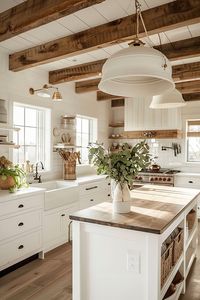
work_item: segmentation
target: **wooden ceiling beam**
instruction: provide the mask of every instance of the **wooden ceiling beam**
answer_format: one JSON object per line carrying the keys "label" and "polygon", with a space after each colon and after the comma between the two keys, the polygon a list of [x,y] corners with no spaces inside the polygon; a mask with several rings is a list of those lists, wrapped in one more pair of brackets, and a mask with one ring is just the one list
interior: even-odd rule
{"label": "wooden ceiling beam", "polygon": [[182,82],[176,83],[176,88],[183,94],[200,93],[200,80],[193,80],[195,81]]}
{"label": "wooden ceiling beam", "polygon": [[76,12],[87,7],[103,2],[104,0],[42,0],[28,0],[7,10],[1,13],[0,14],[0,41],[3,41],[22,33],[53,21]]}
{"label": "wooden ceiling beam", "polygon": [[192,94],[187,94],[183,95],[184,100],[189,102],[190,101],[200,101],[200,93],[190,93]]}
{"label": "wooden ceiling beam", "polygon": [[[10,70],[14,71],[18,71],[60,59],[66,57],[68,57],[84,53],[97,49],[119,43],[125,41],[130,41],[136,33],[136,15],[134,14],[93,28],[68,36],[31,48],[10,55],[9,64]],[[156,7],[143,11],[143,18],[149,34],[150,35],[192,24],[200,22],[200,0],[177,0],[157,7]],[[140,37],[146,36],[142,25],[140,23]]]}
{"label": "wooden ceiling beam", "polygon": [[[200,62],[193,62],[195,63],[191,63],[179,65],[173,66],[173,78],[176,83],[179,82],[194,80],[196,80],[200,79]],[[200,47],[200,40],[199,42],[199,49]]]}
{"label": "wooden ceiling beam", "polygon": [[[173,66],[173,78],[176,84],[177,89],[179,89],[181,93],[185,94],[186,93],[200,92],[200,62],[196,62],[198,63],[193,63],[181,65]],[[84,81],[76,82],[75,85],[75,92],[78,93],[82,93],[94,91],[97,91],[100,80],[99,78],[95,79],[92,79]]]}
{"label": "wooden ceiling beam", "polygon": [[[99,75],[102,71],[102,67],[106,60],[100,60],[70,67],[52,71],[49,72],[49,84],[57,84],[77,80],[89,78]],[[165,44],[167,51],[165,54],[168,58],[173,57],[173,60],[187,57],[186,56],[186,53],[188,53],[188,57],[190,57],[192,51],[196,56],[200,56],[200,37],[196,37],[198,38],[193,38],[186,40],[179,41],[182,45],[182,49],[178,47],[176,49],[176,43]],[[200,63],[185,64],[181,66],[173,66],[173,72],[174,80],[177,81],[190,80],[194,78],[198,78],[200,75]],[[192,47],[196,47],[195,48],[194,52]]]}
{"label": "wooden ceiling beam", "polygon": [[49,83],[51,84],[55,84],[72,81],[83,79],[85,79],[91,77],[99,76],[101,73],[102,67],[106,60],[101,60],[97,61],[83,64],[61,69],[60,70],[50,71],[49,74]]}
{"label": "wooden ceiling beam", "polygon": [[101,91],[97,91],[97,101],[112,100],[124,99],[124,97],[112,95],[105,93]]}

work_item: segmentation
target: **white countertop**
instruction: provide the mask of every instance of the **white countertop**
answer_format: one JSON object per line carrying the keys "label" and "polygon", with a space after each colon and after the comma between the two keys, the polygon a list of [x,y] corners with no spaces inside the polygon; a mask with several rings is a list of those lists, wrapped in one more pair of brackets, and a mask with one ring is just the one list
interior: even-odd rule
{"label": "white countertop", "polygon": [[20,198],[22,198],[33,195],[34,193],[34,195],[45,192],[45,189],[36,187],[30,187],[28,188],[24,188],[14,193],[10,193],[8,190],[0,190],[0,202],[8,201],[13,200]]}

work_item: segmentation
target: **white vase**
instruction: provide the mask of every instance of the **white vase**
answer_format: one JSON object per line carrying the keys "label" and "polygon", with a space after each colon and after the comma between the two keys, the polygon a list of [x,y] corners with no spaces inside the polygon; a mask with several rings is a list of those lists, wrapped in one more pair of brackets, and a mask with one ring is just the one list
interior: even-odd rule
{"label": "white vase", "polygon": [[131,209],[130,192],[127,184],[124,184],[123,186],[119,183],[117,183],[114,191],[113,200],[113,212],[118,213],[126,213],[130,212]]}

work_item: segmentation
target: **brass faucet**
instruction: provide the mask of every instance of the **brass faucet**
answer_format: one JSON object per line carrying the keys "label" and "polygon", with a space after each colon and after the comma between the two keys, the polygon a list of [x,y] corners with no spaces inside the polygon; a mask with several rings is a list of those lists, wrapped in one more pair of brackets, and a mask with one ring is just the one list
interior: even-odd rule
{"label": "brass faucet", "polygon": [[43,171],[44,169],[44,164],[40,161],[41,162],[37,162],[36,165],[35,171],[36,171],[34,178],[34,180],[38,180],[38,183],[42,183],[41,175],[39,175],[38,170],[38,165],[41,164],[41,167]]}

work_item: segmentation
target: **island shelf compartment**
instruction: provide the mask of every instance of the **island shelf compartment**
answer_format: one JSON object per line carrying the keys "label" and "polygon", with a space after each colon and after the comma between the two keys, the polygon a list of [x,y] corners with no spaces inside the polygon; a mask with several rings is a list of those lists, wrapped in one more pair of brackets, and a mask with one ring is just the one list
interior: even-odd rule
{"label": "island shelf compartment", "polygon": [[[173,267],[174,267],[181,256],[183,252],[184,242],[184,229],[180,227],[177,227],[166,240],[162,245],[162,250],[164,246],[167,249],[162,253],[161,251],[161,288],[162,288],[170,273]],[[172,242],[168,243],[169,239]]]}

